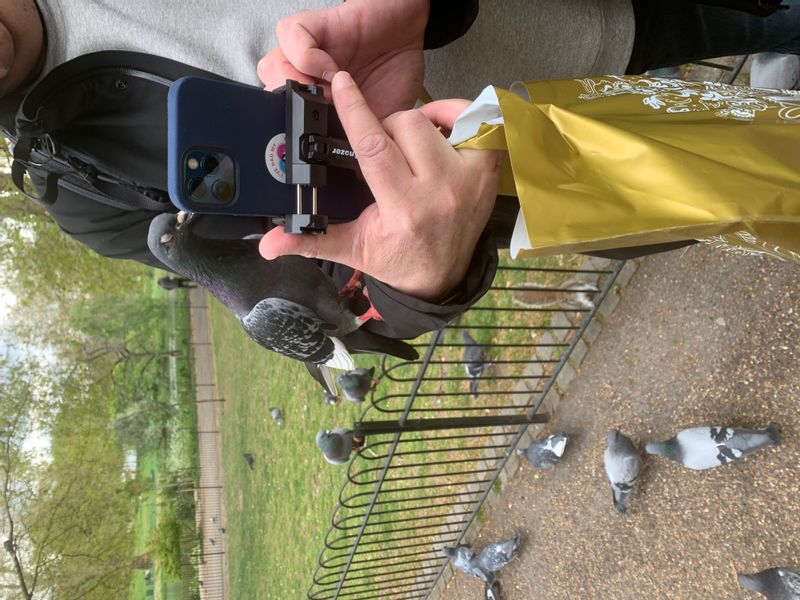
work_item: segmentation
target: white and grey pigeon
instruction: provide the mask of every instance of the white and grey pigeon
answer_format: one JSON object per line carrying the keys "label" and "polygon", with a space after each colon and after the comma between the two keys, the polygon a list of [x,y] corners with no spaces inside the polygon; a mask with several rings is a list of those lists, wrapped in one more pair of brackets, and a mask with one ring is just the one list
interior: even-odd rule
{"label": "white and grey pigeon", "polygon": [[502,600],[502,589],[499,580],[495,579],[492,584],[485,584],[484,589],[484,596],[485,600]]}
{"label": "white and grey pigeon", "polygon": [[354,438],[353,431],[349,429],[338,428],[331,430],[322,430],[317,433],[316,438],[316,445],[321,449],[326,460],[332,464],[345,464],[349,459],[354,449],[358,450],[361,444],[357,443]]}
{"label": "white and grey pigeon", "polygon": [[331,278],[324,273],[313,260],[298,256],[284,256],[268,261],[259,255],[257,239],[223,240],[200,238],[192,233],[194,215],[164,213],[151,220],[148,236],[148,248],[165,266],[205,287],[238,318],[247,334],[262,346],[304,363],[314,378],[330,393],[336,394],[335,382],[328,368],[353,369],[354,365],[351,353],[384,353],[410,360],[417,358],[417,352],[404,342],[373,333],[361,328],[362,321],[342,304],[338,289]]}
{"label": "white and grey pigeon", "polygon": [[665,456],[692,469],[699,470],[707,469],[726,464],[766,447],[777,445],[780,441],[778,430],[775,426],[755,430],[726,427],[703,426],[683,430],[665,442],[651,442],[646,444],[645,449],[647,453]]}
{"label": "white and grey pigeon", "polygon": [[525,456],[532,465],[539,469],[549,469],[553,467],[563,455],[569,437],[564,433],[556,433],[533,442],[525,449],[517,449],[516,452],[519,456]]}
{"label": "white and grey pigeon", "polygon": [[478,398],[478,381],[488,365],[486,355],[484,349],[472,337],[467,330],[462,330],[461,335],[462,341],[466,344],[464,348],[463,359],[466,373],[469,379],[470,392],[474,398]]}
{"label": "white and grey pigeon", "polygon": [[476,562],[476,555],[468,546],[462,545],[454,547],[442,547],[442,553],[450,558],[454,567],[470,575],[477,577],[489,585],[493,584],[494,578],[492,574],[483,570]]}
{"label": "white and grey pigeon", "polygon": [[631,441],[617,429],[613,429],[608,432],[607,447],[604,453],[604,464],[607,476],[611,484],[614,505],[617,511],[623,514],[627,511],[627,503],[642,467],[642,458]]}
{"label": "white and grey pigeon", "polygon": [[282,413],[280,409],[276,407],[273,407],[268,410],[270,410],[270,414],[275,422],[278,426],[282,426],[283,422],[283,417]]}
{"label": "white and grey pigeon", "polygon": [[745,589],[762,594],[769,600],[800,600],[800,568],[777,567],[768,569],[752,574],[738,574],[739,585]]}

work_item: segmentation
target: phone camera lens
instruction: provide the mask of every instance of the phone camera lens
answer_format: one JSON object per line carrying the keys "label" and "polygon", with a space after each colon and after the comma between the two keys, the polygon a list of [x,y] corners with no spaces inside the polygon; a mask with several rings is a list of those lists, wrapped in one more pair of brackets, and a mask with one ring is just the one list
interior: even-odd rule
{"label": "phone camera lens", "polygon": [[197,199],[201,199],[206,195],[207,191],[207,186],[203,178],[193,178],[188,181],[187,187],[190,195]]}
{"label": "phone camera lens", "polygon": [[233,197],[233,187],[230,182],[223,180],[217,180],[212,187],[212,194],[217,200],[223,203],[229,203]]}
{"label": "phone camera lens", "polygon": [[206,155],[202,160],[202,168],[206,173],[211,174],[215,172],[219,166],[219,161],[216,156],[212,155]]}

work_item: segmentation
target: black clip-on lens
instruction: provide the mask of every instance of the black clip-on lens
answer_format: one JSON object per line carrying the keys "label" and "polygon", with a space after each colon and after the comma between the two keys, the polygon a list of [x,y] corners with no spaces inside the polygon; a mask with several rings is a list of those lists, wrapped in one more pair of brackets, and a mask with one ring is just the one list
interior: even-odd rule
{"label": "black clip-on lens", "polygon": [[[327,184],[327,167],[344,168],[358,170],[358,165],[354,153],[346,140],[328,137],[329,115],[330,104],[326,101],[321,86],[304,84],[288,79],[284,89],[286,97],[286,155],[285,159],[286,173],[286,183],[296,185],[296,205],[295,214],[288,214],[282,219],[273,219],[276,224],[283,224],[285,233],[298,234],[302,233],[319,234],[327,233],[328,217],[318,213],[318,187]],[[304,191],[305,187],[311,187],[312,208],[310,214],[304,212]]]}

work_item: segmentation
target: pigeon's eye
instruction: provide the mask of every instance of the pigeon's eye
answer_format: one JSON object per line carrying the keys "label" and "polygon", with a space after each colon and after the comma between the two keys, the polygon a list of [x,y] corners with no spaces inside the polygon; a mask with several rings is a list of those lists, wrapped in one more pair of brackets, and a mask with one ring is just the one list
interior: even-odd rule
{"label": "pigeon's eye", "polygon": [[173,233],[169,232],[168,233],[164,233],[160,238],[159,242],[163,245],[170,245],[173,239],[174,235]]}

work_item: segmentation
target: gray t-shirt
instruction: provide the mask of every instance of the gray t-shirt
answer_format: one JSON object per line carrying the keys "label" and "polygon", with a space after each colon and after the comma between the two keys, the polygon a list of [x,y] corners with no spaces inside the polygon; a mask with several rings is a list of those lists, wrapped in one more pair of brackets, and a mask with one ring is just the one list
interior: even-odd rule
{"label": "gray t-shirt", "polygon": [[[444,48],[426,53],[426,87],[435,98],[454,97],[474,98],[481,89],[491,83],[506,87],[515,80],[536,79],[622,72],[630,56],[634,34],[633,14],[630,0],[482,0],[477,21],[465,36]],[[304,0],[300,2],[273,2],[261,0],[208,0],[200,4],[181,0],[123,2],[119,0],[37,0],[47,29],[48,47],[44,73],[75,56],[101,50],[126,50],[146,52],[174,59],[249,84],[260,85],[256,72],[257,62],[276,44],[274,29],[278,20],[302,10],[317,9],[338,4],[339,0]]]}
{"label": "gray t-shirt", "polygon": [[481,0],[478,19],[464,36],[443,48],[426,52],[426,88],[433,98],[461,98],[474,99],[485,86],[493,84],[507,89],[514,81],[554,79],[591,75],[622,74],[628,64],[633,46],[635,25],[631,0]]}

